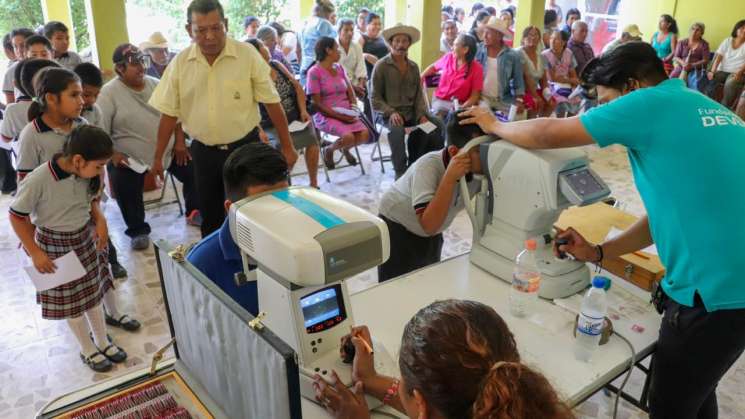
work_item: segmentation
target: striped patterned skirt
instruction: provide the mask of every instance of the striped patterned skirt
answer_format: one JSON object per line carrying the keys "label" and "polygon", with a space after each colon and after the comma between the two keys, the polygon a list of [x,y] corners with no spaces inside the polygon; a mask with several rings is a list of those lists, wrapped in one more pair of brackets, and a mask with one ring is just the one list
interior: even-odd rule
{"label": "striped patterned skirt", "polygon": [[108,264],[108,250],[106,246],[103,251],[98,251],[95,246],[94,235],[94,227],[90,224],[86,224],[82,229],[71,232],[62,232],[50,230],[42,227],[37,227],[35,237],[37,245],[53,260],[74,250],[86,271],[86,275],[76,280],[48,290],[37,292],[37,303],[42,305],[42,318],[47,319],[63,319],[77,317],[86,311],[98,305],[101,301],[105,292],[114,286]]}

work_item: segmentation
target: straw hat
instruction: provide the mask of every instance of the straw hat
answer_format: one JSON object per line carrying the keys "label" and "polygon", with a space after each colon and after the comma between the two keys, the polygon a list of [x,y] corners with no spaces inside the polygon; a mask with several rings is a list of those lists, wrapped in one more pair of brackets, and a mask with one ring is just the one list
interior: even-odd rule
{"label": "straw hat", "polygon": [[168,47],[168,42],[161,32],[153,32],[148,39],[140,44],[140,49],[144,50],[147,49],[153,49],[158,48],[160,49]]}
{"label": "straw hat", "polygon": [[396,35],[403,34],[409,36],[411,40],[411,44],[418,42],[420,38],[420,31],[412,26],[405,25],[401,23],[397,23],[397,24],[391,27],[384,30],[383,35],[384,39],[390,44],[392,38]]}
{"label": "straw hat", "polygon": [[630,36],[635,37],[639,37],[643,36],[643,35],[638,26],[638,25],[634,24],[630,24],[623,28],[622,33],[629,33]]}
{"label": "straw hat", "polygon": [[497,31],[501,33],[507,37],[512,37],[512,33],[510,33],[509,29],[506,23],[502,20],[496,16],[492,16],[488,21],[484,28],[491,29]]}

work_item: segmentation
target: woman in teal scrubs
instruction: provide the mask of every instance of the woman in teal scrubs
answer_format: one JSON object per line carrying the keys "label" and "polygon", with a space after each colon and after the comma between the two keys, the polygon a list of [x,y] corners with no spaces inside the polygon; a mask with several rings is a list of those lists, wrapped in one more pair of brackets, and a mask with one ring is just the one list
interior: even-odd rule
{"label": "woman in teal scrubs", "polygon": [[501,124],[489,111],[473,108],[464,113],[471,117],[462,123],[478,123],[482,129],[524,148],[545,149],[597,144],[602,147],[619,143],[627,148],[636,184],[648,213],[623,234],[600,244],[591,244],[571,228],[559,235],[569,241],[557,249],[574,255],[578,260],[600,263],[606,259],[630,253],[655,243],[667,274],[661,282],[665,302],[657,349],[653,360],[650,399],[651,418],[700,419],[717,417],[716,386],[721,378],[742,353],[745,345],[745,239],[745,122],[724,106],[685,86],[683,80],[667,78],[661,61],[652,46],[642,43],[627,43],[590,62],[581,76],[586,83],[596,85],[601,105],[578,117],[562,119],[539,119]]}

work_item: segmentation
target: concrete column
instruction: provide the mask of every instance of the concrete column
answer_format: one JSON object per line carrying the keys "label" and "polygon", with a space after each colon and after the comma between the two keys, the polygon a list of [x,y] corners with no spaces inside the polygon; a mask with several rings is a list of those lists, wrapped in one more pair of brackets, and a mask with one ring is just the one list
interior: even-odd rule
{"label": "concrete column", "polygon": [[41,0],[42,9],[44,22],[55,21],[59,21],[65,24],[69,28],[70,44],[70,50],[77,51],[76,45],[75,30],[73,23],[71,10],[69,0]]}
{"label": "concrete column", "polygon": [[[440,57],[441,15],[440,11],[443,3],[439,0],[415,0],[408,3],[407,24],[413,26],[421,31],[421,38],[419,42],[412,46],[409,52],[409,58],[416,62],[420,67],[421,72]],[[392,26],[394,23],[385,26]]]}
{"label": "concrete column", "polygon": [[127,19],[125,5],[125,0],[86,0],[85,4],[91,44],[93,61],[104,71],[105,75],[111,76],[113,73],[112,55],[115,48],[119,45],[123,43],[129,42],[127,26]]}
{"label": "concrete column", "polygon": [[515,26],[515,35],[514,46],[518,48],[522,39],[522,34],[525,28],[532,25],[538,27],[543,34],[543,23],[546,0],[520,0],[517,12],[517,20]]}
{"label": "concrete column", "polygon": [[406,0],[385,0],[385,17],[384,28],[387,27],[392,26],[399,22],[406,22],[407,20],[408,5]]}

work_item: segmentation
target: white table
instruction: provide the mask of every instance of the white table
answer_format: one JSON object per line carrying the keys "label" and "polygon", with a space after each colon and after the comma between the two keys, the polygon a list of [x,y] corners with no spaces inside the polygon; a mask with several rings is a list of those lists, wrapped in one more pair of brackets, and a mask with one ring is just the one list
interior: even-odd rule
{"label": "white table", "polygon": [[[367,325],[375,339],[381,342],[397,360],[404,326],[418,310],[435,301],[452,298],[474,300],[492,306],[506,322],[514,335],[523,361],[542,372],[570,406],[579,404],[628,369],[631,356],[629,346],[616,336],[612,336],[609,342],[597,350],[589,363],[575,360],[573,353],[574,340],[573,336],[574,318],[582,298],[580,294],[556,302],[539,300],[536,313],[528,318],[517,318],[510,315],[508,307],[509,284],[478,268],[469,262],[469,253],[442,262],[365,290],[350,296],[355,323]],[[614,329],[632,342],[638,360],[650,354],[657,340],[661,317],[648,302],[650,294],[605,271],[601,274],[610,278],[614,282],[608,293],[609,315],[613,317]],[[313,402],[303,399],[303,418],[327,418],[326,412]],[[642,333],[631,330],[635,324],[645,329]]]}

